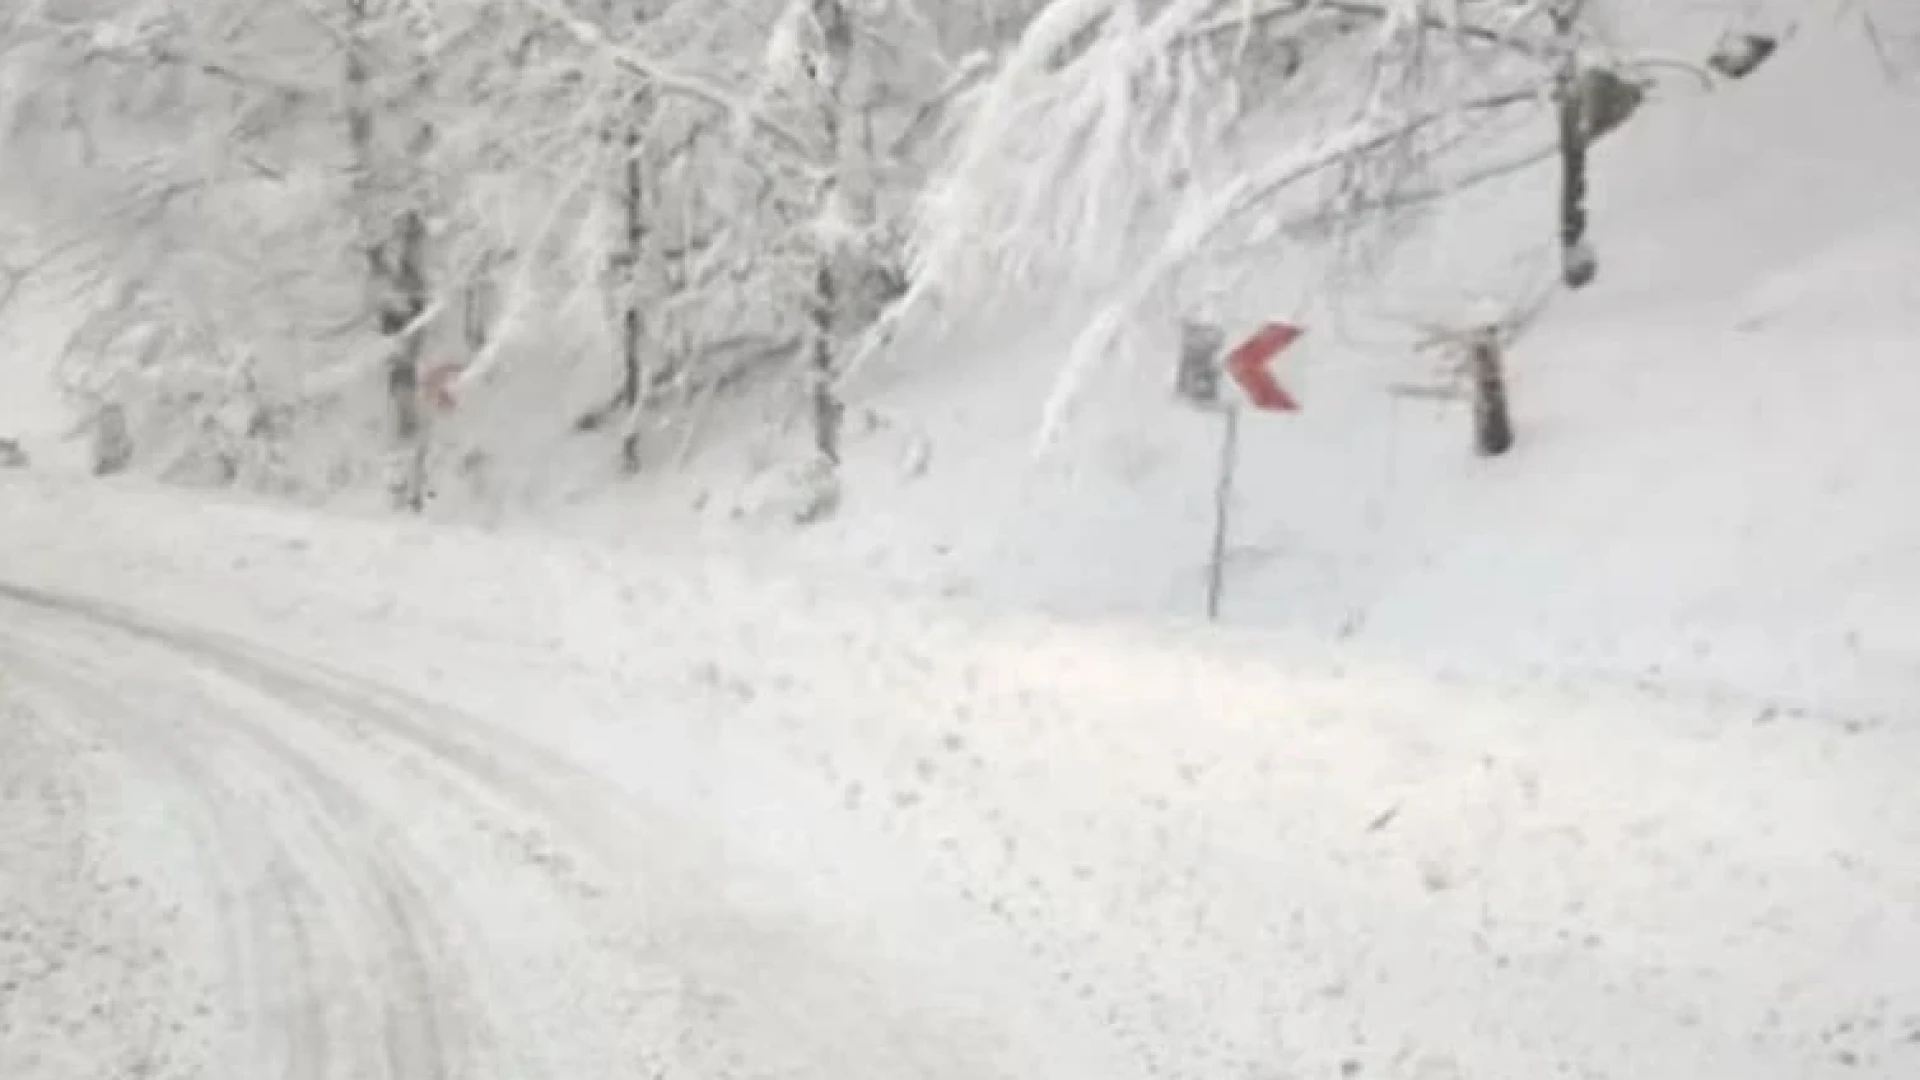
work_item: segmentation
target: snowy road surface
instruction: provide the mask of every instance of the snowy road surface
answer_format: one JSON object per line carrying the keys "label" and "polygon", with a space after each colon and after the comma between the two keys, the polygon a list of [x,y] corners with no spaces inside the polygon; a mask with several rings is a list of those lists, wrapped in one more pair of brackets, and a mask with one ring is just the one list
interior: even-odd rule
{"label": "snowy road surface", "polygon": [[863,595],[841,583],[782,580],[726,559],[688,560],[385,524],[351,524],[145,492],[12,486],[0,563],[18,587],[0,591],[0,1078],[626,1078],[630,1077],[1146,1080],[1357,1076],[1409,1080],[1543,1076],[1684,1080],[1911,1080],[1920,1070],[1920,731],[1906,715],[1851,720],[1739,701],[1684,701],[1654,689],[1464,680],[1362,657],[1317,658],[1280,638],[1066,623]]}
{"label": "snowy road surface", "polygon": [[876,978],[884,962],[853,968],[834,954],[830,927],[785,927],[744,910],[700,863],[714,855],[685,823],[665,824],[581,770],[554,761],[533,743],[486,736],[486,725],[294,658],[56,594],[0,587],[0,1024],[0,1075],[11,1080],[106,1077],[472,1078],[697,1075],[986,1077],[1001,1074],[963,1025],[918,1022]]}

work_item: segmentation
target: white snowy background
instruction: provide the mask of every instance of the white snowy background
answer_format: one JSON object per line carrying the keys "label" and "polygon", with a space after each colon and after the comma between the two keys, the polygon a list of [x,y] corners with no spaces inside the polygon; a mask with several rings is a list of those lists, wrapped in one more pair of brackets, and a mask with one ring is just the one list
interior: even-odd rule
{"label": "white snowy background", "polygon": [[[754,123],[811,134],[819,4],[656,4],[628,30],[587,3],[371,4],[370,36],[413,26],[438,78],[471,91],[400,189],[432,208],[447,311],[490,259],[508,263],[490,349],[436,320],[426,359],[467,370],[428,434],[431,498],[417,515],[389,505],[379,337],[364,318],[336,113],[338,71],[311,35],[341,12],[154,2],[4,15],[6,306],[0,308],[0,426],[33,464],[0,472],[0,1077],[1591,1077],[1689,1080],[1920,1076],[1920,507],[1914,452],[1920,407],[1920,20],[1898,3],[1589,2],[1585,52],[1647,75],[1651,98],[1593,151],[1594,285],[1558,291],[1552,157],[1343,237],[1380,251],[1363,267],[1273,225],[1326,208],[1338,184],[1293,187],[1189,242],[1219,191],[1441,96],[1351,108],[1395,61],[1369,5],[1294,78],[1154,69],[1156,36],[1294,4],[1150,3],[1084,32],[1096,0],[944,11],[854,3],[878,138],[917,148],[884,169],[842,144],[829,196]],[[1172,399],[1174,323],[1187,313],[1242,331],[1277,317],[1308,328],[1278,368],[1302,412],[1245,416],[1222,620],[1201,619],[1220,422]],[[845,241],[911,272],[880,333],[837,340],[847,421],[837,468],[810,458],[805,367],[813,267]],[[1474,456],[1466,402],[1403,392],[1448,380],[1422,336],[1544,303],[1507,352],[1518,444],[1504,457]],[[642,283],[601,291],[620,233],[618,138],[631,78],[694,89],[646,118],[648,220],[708,262],[650,248]],[[620,429],[573,429],[618,384],[621,302],[643,299],[651,349],[704,363],[645,417],[641,468],[621,470]],[[1419,164],[1412,190],[1551,149],[1551,110],[1531,107]],[[204,80],[157,86],[177,59],[305,88],[278,114],[249,93],[193,113]],[[1748,79],[1703,76],[1703,58],[1739,31],[1776,35],[1780,51]],[[1527,30],[1546,5],[1484,1],[1377,9]],[[1524,72],[1444,54],[1423,93],[1470,98]],[[98,478],[100,415],[111,401],[133,420],[130,466]],[[234,189],[200,203],[153,194],[205,174]],[[766,345],[774,367],[719,368]],[[487,58],[532,39],[506,75]]]}

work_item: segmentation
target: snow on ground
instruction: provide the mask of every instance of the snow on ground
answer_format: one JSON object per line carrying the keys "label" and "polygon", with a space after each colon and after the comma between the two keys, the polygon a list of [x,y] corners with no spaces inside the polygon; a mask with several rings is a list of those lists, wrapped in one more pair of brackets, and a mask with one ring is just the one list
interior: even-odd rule
{"label": "snow on ground", "polygon": [[[1542,267],[1543,177],[1476,192],[1378,294],[1336,316],[1295,267],[1234,302],[1239,320],[1305,311],[1314,331],[1288,370],[1308,412],[1248,425],[1227,630],[1166,618],[1198,611],[1216,428],[1168,403],[1160,367],[1114,372],[1059,453],[1036,463],[1028,440],[1056,360],[1032,340],[896,375],[857,451],[840,517],[802,532],[732,521],[734,464],[707,460],[698,479],[496,531],[320,516],[115,483],[76,486],[44,469],[0,480],[0,1076],[897,1077],[1544,1076],[1905,1080],[1920,1071],[1920,725],[1920,523],[1910,492],[1915,223],[1911,99],[1855,30],[1806,27],[1763,75],[1707,97],[1666,100],[1604,146],[1595,211],[1601,284],[1556,306],[1513,355],[1522,447],[1496,463],[1471,459],[1459,410],[1388,393],[1427,374],[1403,324],[1525,294]],[[59,426],[6,382],[0,402],[32,442]]]}
{"label": "snow on ground", "polygon": [[[1880,47],[1855,18],[1808,13],[1777,58],[1753,78],[1704,93],[1682,76],[1662,79],[1663,97],[1598,149],[1593,222],[1603,271],[1590,291],[1558,298],[1510,356],[1520,447],[1497,462],[1472,458],[1465,406],[1402,396],[1396,387],[1435,385],[1439,361],[1412,348],[1419,323],[1458,326],[1480,309],[1523,307],[1553,275],[1551,167],[1465,193],[1439,227],[1413,236],[1386,282],[1332,310],[1310,264],[1281,261],[1224,311],[1242,329],[1268,317],[1302,318],[1310,333],[1281,366],[1307,411],[1246,423],[1226,619],[1510,670],[1579,671],[1721,694],[1886,714],[1920,697],[1920,518],[1911,495],[1920,368],[1911,362],[1920,207],[1913,142],[1920,92],[1882,64],[1891,12],[1879,12]],[[975,350],[932,353],[876,375],[875,425],[857,439],[844,508],[835,521],[796,532],[776,525],[735,493],[750,471],[721,443],[688,481],[672,478],[542,516],[566,529],[629,537],[701,528],[718,544],[750,539],[825,567],[1023,606],[1158,618],[1201,611],[1219,427],[1170,400],[1171,359],[1116,366],[1088,390],[1091,402],[1054,453],[1036,461],[1031,438],[1063,353],[1060,333],[1020,325]],[[1649,7],[1672,53],[1699,57],[1730,20],[1723,4],[1694,24]]]}
{"label": "snow on ground", "polygon": [[[1920,820],[1909,776],[1920,728],[1758,712],[1600,687],[1465,681],[1267,635],[1099,626],[930,604],[719,555],[313,517],[168,493],[15,476],[0,483],[8,514],[0,567],[39,592],[0,597],[0,663],[33,753],[6,754],[5,864],[48,870],[3,878],[0,911],[13,981],[0,1003],[4,1075],[87,1077],[136,1053],[178,1055],[175,1073],[290,1059],[285,1076],[629,1076],[638,1066],[721,1076],[1363,1076],[1906,1077],[1920,1063]],[[89,919],[121,936],[61,928]]]}

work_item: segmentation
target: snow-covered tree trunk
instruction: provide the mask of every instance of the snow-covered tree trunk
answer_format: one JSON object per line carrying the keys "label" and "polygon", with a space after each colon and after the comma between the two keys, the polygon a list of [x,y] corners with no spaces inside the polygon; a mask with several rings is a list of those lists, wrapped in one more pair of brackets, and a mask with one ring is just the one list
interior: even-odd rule
{"label": "snow-covered tree trunk", "polygon": [[[376,29],[368,0],[346,0],[351,21],[346,53],[346,126],[353,156],[355,213],[359,216],[373,320],[385,346],[385,384],[391,427],[401,467],[390,488],[397,506],[416,512],[424,506],[427,487],[427,420],[420,367],[425,319],[431,306],[426,265],[429,227],[408,175],[409,165],[427,150],[433,135],[431,125],[383,108],[376,81],[400,74],[377,69],[373,42]],[[391,139],[388,126],[402,129],[399,140]],[[399,153],[386,149],[398,142]]]}
{"label": "snow-covered tree trunk", "polygon": [[1469,372],[1472,380],[1475,447],[1481,456],[1498,456],[1513,448],[1514,437],[1505,379],[1501,335],[1498,328],[1486,328],[1473,336],[1467,343]]}
{"label": "snow-covered tree trunk", "polygon": [[840,300],[836,275],[828,257],[823,257],[816,269],[813,297],[811,303],[812,341],[808,356],[807,383],[815,448],[823,462],[836,466],[841,463],[841,433],[844,417],[844,404],[836,389],[835,332],[838,321],[835,316]]}
{"label": "snow-covered tree trunk", "polygon": [[622,381],[619,398],[626,420],[621,450],[622,468],[631,475],[641,468],[641,425],[650,381],[646,367],[646,326],[639,275],[647,237],[646,192],[641,154],[644,133],[641,97],[635,96],[632,113],[625,118],[618,198],[620,206],[619,225],[621,232],[613,258],[618,299]]}
{"label": "snow-covered tree trunk", "polygon": [[810,12],[819,33],[820,53],[814,58],[813,69],[823,141],[834,155],[834,164],[822,190],[823,240],[817,256],[810,307],[812,340],[808,353],[807,383],[816,452],[825,463],[838,466],[841,459],[841,438],[845,408],[839,394],[836,358],[846,326],[846,306],[851,299],[850,279],[856,256],[848,249],[847,234],[866,222],[831,218],[853,218],[863,210],[853,188],[857,138],[847,100],[848,76],[853,57],[854,27],[844,0],[810,0]]}
{"label": "snow-covered tree trunk", "polygon": [[1554,30],[1565,55],[1556,79],[1556,105],[1561,182],[1559,200],[1559,234],[1563,281],[1569,289],[1580,289],[1591,283],[1597,275],[1597,257],[1587,237],[1588,157],[1590,131],[1584,106],[1583,78],[1574,31],[1581,0],[1561,0],[1553,9]]}
{"label": "snow-covered tree trunk", "polygon": [[501,259],[495,254],[490,253],[481,257],[462,293],[462,342],[469,357],[480,355],[486,351],[493,339],[498,305],[498,284],[494,277],[499,271]]}

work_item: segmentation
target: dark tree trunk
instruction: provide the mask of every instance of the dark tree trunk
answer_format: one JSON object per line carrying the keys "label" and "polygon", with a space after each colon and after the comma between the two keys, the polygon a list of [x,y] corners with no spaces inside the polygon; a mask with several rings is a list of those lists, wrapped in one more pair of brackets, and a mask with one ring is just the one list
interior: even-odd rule
{"label": "dark tree trunk", "polygon": [[499,270],[501,260],[498,254],[490,252],[481,258],[464,291],[462,302],[462,337],[468,357],[481,355],[492,341],[494,320],[498,303],[498,287],[495,277]]}
{"label": "dark tree trunk", "polygon": [[1561,174],[1559,230],[1563,281],[1572,290],[1590,285],[1597,275],[1597,260],[1587,240],[1588,148],[1576,78],[1562,76],[1557,97]]}
{"label": "dark tree trunk", "polygon": [[[410,165],[383,151],[380,110],[394,108],[375,101],[367,4],[362,0],[349,0],[353,39],[346,53],[347,108],[346,127],[356,172],[355,209],[362,219],[362,240],[376,329],[387,340],[386,387],[392,430],[402,458],[403,473],[395,479],[393,494],[398,507],[418,512],[426,499],[426,416],[423,404],[420,361],[429,295],[426,271],[427,228],[424,214],[406,195],[397,207],[395,191],[405,188],[401,172]],[[403,142],[406,155],[419,156],[429,149],[433,134],[431,126],[403,116],[398,121],[412,126]]]}
{"label": "dark tree trunk", "polygon": [[[816,450],[825,462],[837,466],[841,459],[844,405],[839,396],[836,357],[850,283],[842,280],[843,272],[852,262],[849,253],[830,246],[820,252],[816,266],[811,315],[813,336],[807,379]],[[819,57],[816,78],[823,142],[835,154],[835,172],[821,194],[822,208],[845,196],[849,179],[845,89],[853,48],[853,25],[843,0],[812,0],[812,13],[822,33],[825,56]]]}
{"label": "dark tree trunk", "polygon": [[1483,456],[1499,456],[1511,449],[1515,441],[1504,375],[1502,349],[1497,330],[1489,328],[1479,333],[1469,344],[1469,364],[1473,387],[1475,442],[1477,452]]}
{"label": "dark tree trunk", "polygon": [[380,251],[371,268],[382,303],[376,314],[379,331],[393,342],[386,367],[395,433],[401,440],[415,440],[425,428],[421,406],[419,358],[422,350],[418,323],[429,307],[424,269],[426,230],[420,214],[410,210],[401,215],[388,247]]}
{"label": "dark tree trunk", "polygon": [[630,119],[626,129],[622,174],[623,250],[619,258],[621,272],[616,279],[621,292],[621,341],[623,378],[619,400],[628,417],[621,447],[622,466],[629,475],[637,473],[641,466],[641,443],[640,424],[648,381],[645,362],[645,328],[638,277],[646,235],[642,163],[640,159],[642,133],[636,100],[636,115]]}
{"label": "dark tree trunk", "polygon": [[404,472],[395,487],[397,505],[416,513],[423,508],[426,496],[426,425],[420,366],[423,338],[419,323],[429,307],[424,269],[426,230],[420,213],[408,210],[396,222],[394,235],[373,265],[380,304],[376,313],[378,329],[388,340],[386,380],[392,428],[404,459]]}
{"label": "dark tree trunk", "polygon": [[1587,239],[1588,159],[1589,139],[1574,32],[1575,11],[1573,2],[1563,2],[1554,12],[1555,31],[1567,53],[1556,84],[1556,104],[1561,181],[1559,205],[1559,226],[1563,281],[1569,289],[1580,289],[1592,283],[1597,274],[1597,259]]}
{"label": "dark tree trunk", "polygon": [[822,258],[816,270],[815,291],[812,314],[813,334],[808,374],[808,386],[813,424],[815,448],[824,461],[837,466],[841,460],[841,435],[844,407],[836,389],[835,336],[835,315],[839,300],[830,256]]}

